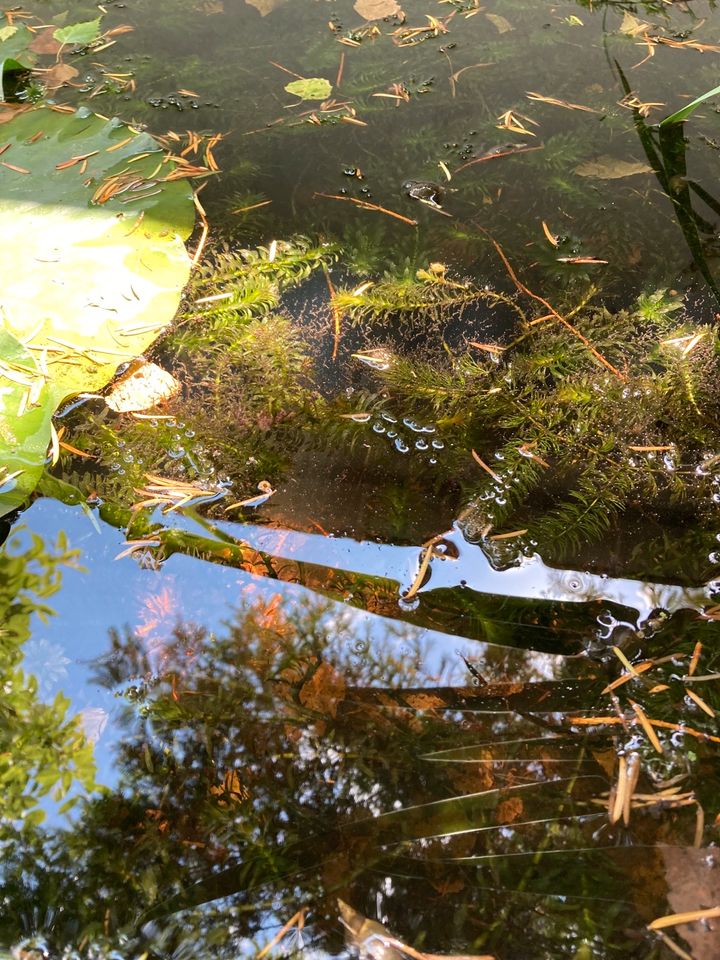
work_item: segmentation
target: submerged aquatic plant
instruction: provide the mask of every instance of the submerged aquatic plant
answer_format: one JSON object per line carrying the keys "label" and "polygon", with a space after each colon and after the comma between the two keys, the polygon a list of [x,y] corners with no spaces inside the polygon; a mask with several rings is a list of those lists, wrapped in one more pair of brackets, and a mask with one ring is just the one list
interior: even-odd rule
{"label": "submerged aquatic plant", "polygon": [[187,292],[187,304],[168,343],[179,355],[195,351],[224,351],[245,338],[244,326],[252,320],[268,316],[279,304],[282,291],[305,280],[315,270],[330,264],[336,256],[336,249],[331,244],[315,243],[304,237],[297,237],[292,242],[274,241],[267,246],[236,251],[224,247],[212,255],[191,282]]}
{"label": "submerged aquatic plant", "polygon": [[483,302],[492,307],[502,303],[508,305],[524,319],[524,314],[513,299],[502,293],[477,286],[469,281],[461,282],[449,279],[444,263],[431,263],[428,268],[393,276],[386,274],[378,283],[366,282],[355,288],[339,290],[333,299],[335,308],[342,314],[346,314],[356,323],[405,319],[419,319],[425,322],[448,316],[452,310],[456,313],[473,304]]}
{"label": "submerged aquatic plant", "polygon": [[[714,513],[719,496],[715,465],[719,463],[720,431],[715,412],[720,396],[720,342],[715,328],[676,318],[680,302],[660,292],[643,297],[633,310],[615,312],[585,306],[570,324],[554,313],[524,324],[515,340],[507,344],[469,342],[449,360],[439,362],[393,353],[378,371],[384,391],[453,430],[456,467],[466,479],[466,508],[461,516],[467,535],[488,540],[505,536],[531,547],[540,544],[556,556],[602,538],[621,514],[642,503],[645,512],[650,504]],[[344,306],[356,319],[385,318],[391,313],[390,292],[398,292],[397,313],[405,311],[407,285],[383,282],[379,296],[370,289],[345,298]],[[427,300],[433,308],[438,286],[420,282]],[[470,450],[477,463],[476,479],[467,479]],[[460,297],[469,293],[458,283]]]}

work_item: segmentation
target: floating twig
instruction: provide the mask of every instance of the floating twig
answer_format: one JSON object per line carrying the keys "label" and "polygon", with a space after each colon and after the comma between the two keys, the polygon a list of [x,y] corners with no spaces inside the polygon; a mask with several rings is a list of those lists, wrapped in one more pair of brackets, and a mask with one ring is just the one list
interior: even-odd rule
{"label": "floating twig", "polygon": [[370,202],[347,196],[337,195],[332,195],[321,192],[316,192],[313,196],[350,202],[360,207],[360,208],[382,213],[413,226],[417,226],[418,221],[404,216],[396,212]]}

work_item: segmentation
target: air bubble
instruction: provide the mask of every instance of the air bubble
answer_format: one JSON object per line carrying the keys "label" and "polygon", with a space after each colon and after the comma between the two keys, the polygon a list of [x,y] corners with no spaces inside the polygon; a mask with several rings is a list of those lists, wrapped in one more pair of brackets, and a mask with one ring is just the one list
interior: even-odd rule
{"label": "air bubble", "polygon": [[417,609],[420,604],[420,599],[416,596],[411,599],[405,599],[404,597],[400,597],[398,601],[398,606],[404,611],[411,612]]}
{"label": "air bubble", "polygon": [[378,422],[373,424],[373,431],[379,434],[385,433],[386,427],[382,424]]}
{"label": "air bubble", "polygon": [[415,443],[415,449],[424,451],[428,449],[428,443],[422,439],[418,439]]}
{"label": "air bubble", "polygon": [[398,422],[396,418],[389,414],[384,411],[381,415],[382,419],[390,423],[394,424]]}
{"label": "air bubble", "polygon": [[405,441],[399,437],[395,439],[395,447],[397,451],[403,454],[409,452],[409,447]]}
{"label": "air bubble", "polygon": [[168,457],[173,460],[178,460],[185,456],[186,452],[183,447],[179,447],[168,451]]}
{"label": "air bubble", "polygon": [[389,430],[387,433],[388,438],[390,439],[394,439],[398,436],[397,431],[393,430]]}
{"label": "air bubble", "polygon": [[431,442],[433,448],[437,450],[445,449],[444,448],[445,445],[443,441],[437,439],[431,440]]}

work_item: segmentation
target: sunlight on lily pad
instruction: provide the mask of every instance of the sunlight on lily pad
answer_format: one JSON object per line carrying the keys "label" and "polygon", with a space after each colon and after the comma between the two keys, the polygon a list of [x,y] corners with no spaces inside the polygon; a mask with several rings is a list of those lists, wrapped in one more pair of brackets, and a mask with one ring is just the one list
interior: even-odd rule
{"label": "sunlight on lily pad", "polygon": [[118,121],[105,119],[83,110],[71,115],[45,108],[24,112],[3,127],[6,166],[0,180],[0,220],[5,248],[0,269],[0,313],[3,337],[0,341],[0,508],[0,515],[22,503],[38,481],[50,438],[52,413],[67,397],[103,388],[120,364],[140,354],[172,320],[191,265],[184,243],[194,223],[193,193],[186,179],[167,180],[174,168],[155,139]]}

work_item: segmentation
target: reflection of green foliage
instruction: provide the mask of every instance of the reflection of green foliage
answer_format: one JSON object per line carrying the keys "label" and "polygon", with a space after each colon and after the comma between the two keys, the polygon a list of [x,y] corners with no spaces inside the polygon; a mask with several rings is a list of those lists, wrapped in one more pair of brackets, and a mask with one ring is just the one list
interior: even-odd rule
{"label": "reflection of green foliage", "polygon": [[[369,912],[381,890],[388,925],[416,949],[527,955],[528,931],[560,960],[576,959],[583,940],[594,939],[598,960],[649,956],[631,950],[619,929],[640,927],[636,875],[653,864],[652,840],[684,844],[696,828],[693,810],[634,812],[628,833],[609,831],[603,799],[612,747],[606,732],[576,733],[561,719],[598,691],[604,679],[574,680],[559,662],[551,676],[534,668],[532,658],[513,664],[513,682],[463,687],[425,686],[412,664],[424,654],[416,642],[392,633],[369,643],[321,607],[282,616],[276,601],[240,612],[220,634],[179,624],[157,663],[134,635],[112,632],[108,651],[95,662],[96,682],[122,696],[122,737],[116,742],[118,782],[112,791],[84,803],[82,819],[70,829],[30,833],[10,844],[0,867],[0,887],[6,908],[0,921],[0,943],[30,947],[41,941],[53,954],[76,948],[80,955],[167,956],[234,957],[259,949],[277,915],[280,926],[300,904],[312,908],[306,932],[311,945],[337,953],[337,896]],[[643,793],[683,767],[684,749],[667,741],[667,754],[654,762],[643,746]],[[668,630],[667,648],[687,654],[712,625],[705,623],[681,641]],[[665,703],[653,699],[655,717],[677,709],[670,694]],[[676,667],[668,662],[652,679],[670,681]],[[569,925],[566,913],[577,897],[582,908]],[[43,907],[55,903],[61,889],[63,910],[47,914]],[[645,704],[645,690],[638,684],[632,695]],[[717,799],[707,795],[707,814],[714,814]],[[661,910],[665,889],[651,897]],[[41,907],[28,916],[28,900]],[[499,670],[506,652],[495,651]]]}
{"label": "reflection of green foliage", "polygon": [[[45,601],[61,587],[62,567],[74,567],[78,553],[68,549],[63,535],[59,534],[55,552],[50,552],[40,537],[32,536],[29,544],[19,529],[8,542],[0,556],[0,682],[2,688],[0,707],[0,788],[3,800],[0,822],[0,842],[12,828],[12,822],[18,820],[29,827],[43,820],[45,813],[38,805],[42,797],[50,795],[53,801],[63,801],[77,780],[88,791],[94,786],[94,769],[92,747],[86,741],[75,718],[67,717],[69,701],[59,692],[51,704],[38,699],[38,679],[22,670],[23,646],[30,634],[31,619],[35,616],[45,619],[53,613]],[[60,810],[69,809],[77,800],[71,797]]]}

